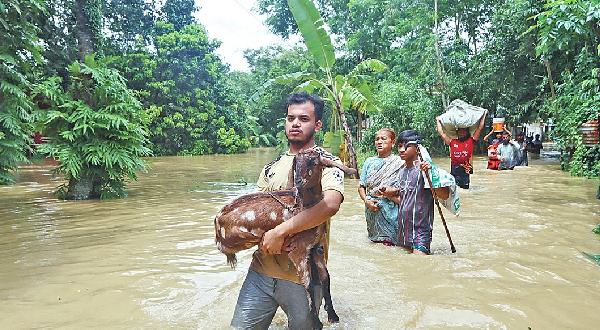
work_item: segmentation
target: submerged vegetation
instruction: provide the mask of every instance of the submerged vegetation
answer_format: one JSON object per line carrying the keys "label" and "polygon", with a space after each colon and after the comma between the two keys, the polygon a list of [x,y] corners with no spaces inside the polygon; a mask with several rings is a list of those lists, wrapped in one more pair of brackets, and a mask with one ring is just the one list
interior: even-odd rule
{"label": "submerged vegetation", "polygon": [[[371,150],[374,131],[384,125],[399,131],[410,128],[419,130],[433,153],[444,155],[447,150],[435,133],[434,119],[449,101],[458,98],[489,110],[489,117],[505,117],[511,128],[530,122],[553,122],[554,130],[544,137],[558,144],[562,168],[577,176],[597,177],[600,172],[600,147],[584,143],[579,126],[600,116],[600,2],[579,0],[496,0],[460,1],[434,0],[423,2],[404,0],[257,0],[257,10],[266,16],[266,24],[272,32],[284,38],[301,33],[305,44],[287,48],[276,46],[245,50],[250,72],[231,72],[216,53],[221,41],[210,38],[210,34],[193,15],[197,10],[194,0],[62,0],[50,2],[38,0],[6,0],[0,6],[0,184],[12,183],[12,172],[34,152],[58,159],[66,180],[90,177],[90,197],[124,197],[126,180],[133,180],[144,165],[138,158],[147,155],[194,155],[243,152],[252,146],[282,146],[281,123],[287,95],[297,87],[310,90],[331,101],[325,109],[323,137],[329,144],[348,149],[352,163]],[[31,138],[37,130],[43,132],[51,143],[36,147]],[[64,198],[71,193],[70,184],[63,187]],[[94,55],[96,66],[92,66],[86,56]],[[265,81],[284,83],[264,86]],[[262,88],[261,97],[250,99]],[[95,99],[106,103],[86,102]],[[292,83],[299,79],[305,84]]]}

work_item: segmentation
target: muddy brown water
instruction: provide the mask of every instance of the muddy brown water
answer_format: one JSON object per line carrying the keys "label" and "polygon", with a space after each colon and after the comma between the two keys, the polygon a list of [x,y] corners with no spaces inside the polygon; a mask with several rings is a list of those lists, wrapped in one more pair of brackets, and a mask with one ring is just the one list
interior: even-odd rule
{"label": "muddy brown water", "polygon": [[[149,159],[152,169],[130,185],[129,198],[104,201],[62,201],[49,194],[61,181],[51,179],[48,162],[22,166],[17,173],[17,185],[0,187],[0,317],[3,329],[227,329],[242,281],[249,265],[251,250],[239,254],[240,263],[235,271],[229,268],[224,257],[214,246],[213,217],[220,207],[237,196],[254,191],[259,169],[276,155],[274,149],[254,149],[245,154],[190,157],[160,157]],[[356,191],[358,181],[347,179],[345,201],[332,222],[329,270],[331,274],[333,302],[341,320],[339,324],[325,324],[326,329],[524,329],[592,329],[600,327],[600,266],[583,255],[582,251],[600,254],[600,236],[590,232],[600,221],[600,201],[594,199],[598,181],[571,177],[552,160],[531,160],[531,166],[503,172],[485,170],[484,158],[476,158],[471,190],[460,190],[462,213],[459,217],[444,213],[457,253],[452,254],[440,219],[436,214],[432,256],[413,256],[398,248],[372,244],[367,239],[363,205]],[[271,329],[285,329],[286,316],[278,311]],[[434,159],[441,167],[449,168],[448,159]]]}

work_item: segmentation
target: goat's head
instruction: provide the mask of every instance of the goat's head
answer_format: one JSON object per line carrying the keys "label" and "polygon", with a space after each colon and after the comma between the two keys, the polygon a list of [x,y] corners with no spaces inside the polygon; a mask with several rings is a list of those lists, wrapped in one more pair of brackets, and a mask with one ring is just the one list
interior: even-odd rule
{"label": "goat's head", "polygon": [[289,177],[293,180],[293,185],[299,188],[305,188],[317,185],[321,179],[321,174],[324,166],[332,167],[336,167],[350,175],[356,173],[356,170],[335,162],[330,159],[323,157],[318,151],[311,149],[301,151],[295,156],[293,168],[295,175]]}

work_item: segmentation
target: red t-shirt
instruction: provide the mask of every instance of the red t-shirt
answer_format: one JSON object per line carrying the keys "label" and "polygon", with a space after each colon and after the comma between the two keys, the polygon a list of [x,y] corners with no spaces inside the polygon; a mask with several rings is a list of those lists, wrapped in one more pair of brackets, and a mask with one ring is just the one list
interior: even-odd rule
{"label": "red t-shirt", "polygon": [[476,142],[471,136],[467,140],[463,141],[456,139],[452,139],[450,145],[451,160],[451,164],[454,165],[469,164],[470,167],[473,153],[474,143]]}

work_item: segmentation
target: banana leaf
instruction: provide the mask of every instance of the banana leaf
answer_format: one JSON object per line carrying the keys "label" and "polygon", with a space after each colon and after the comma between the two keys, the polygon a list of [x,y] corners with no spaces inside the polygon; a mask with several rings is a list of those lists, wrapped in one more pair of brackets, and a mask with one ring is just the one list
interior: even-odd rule
{"label": "banana leaf", "polygon": [[321,16],[313,2],[309,0],[287,0],[288,4],[309,51],[313,56],[317,64],[322,68],[328,69],[332,68],[335,62],[335,52],[329,35],[325,29],[325,25]]}

